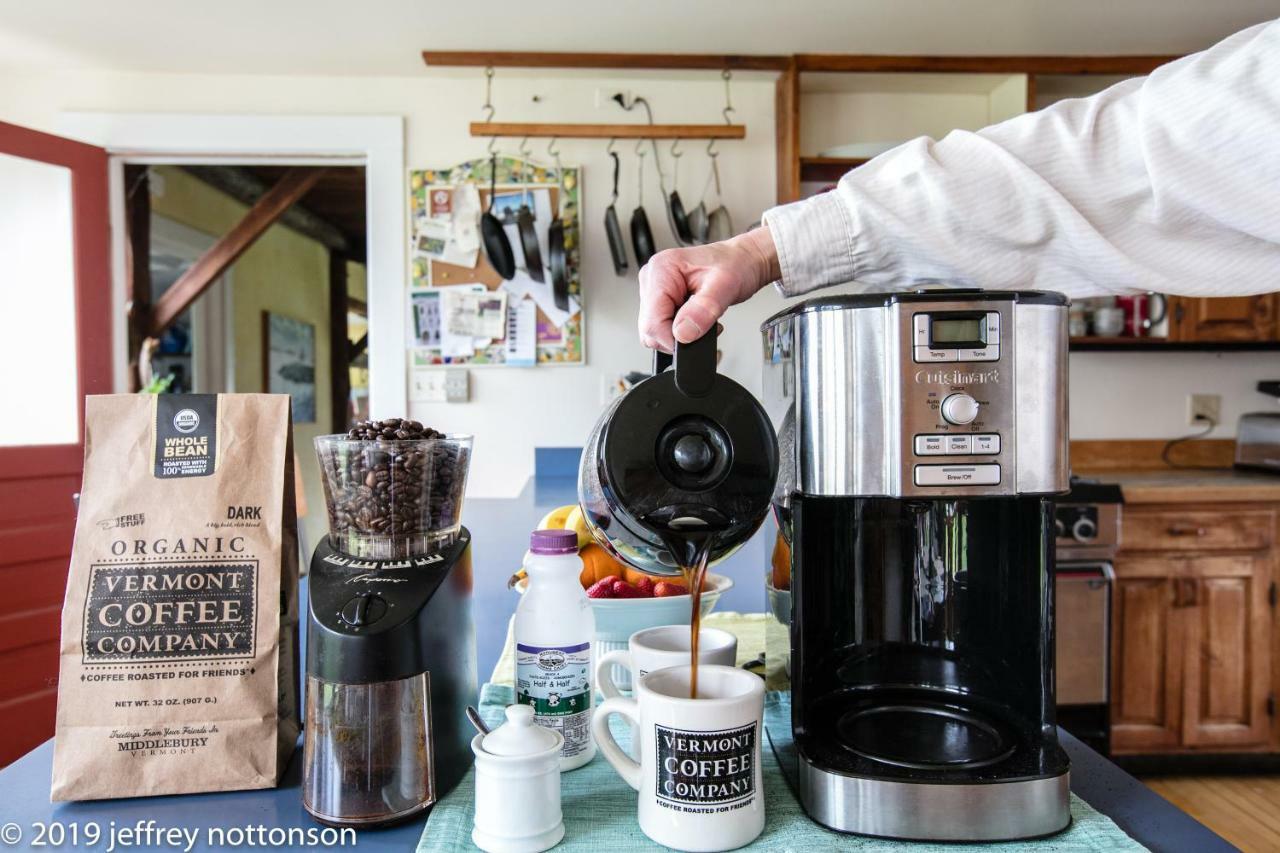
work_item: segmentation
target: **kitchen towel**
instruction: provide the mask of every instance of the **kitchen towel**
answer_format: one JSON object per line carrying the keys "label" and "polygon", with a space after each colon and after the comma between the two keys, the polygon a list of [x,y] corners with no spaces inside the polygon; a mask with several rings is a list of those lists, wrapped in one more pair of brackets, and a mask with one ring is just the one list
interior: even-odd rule
{"label": "kitchen towel", "polygon": [[[980,845],[912,843],[837,834],[822,828],[807,817],[789,787],[768,743],[762,745],[762,764],[766,801],[765,832],[745,850],[778,851],[852,850],[915,853],[954,853],[972,849],[1048,851],[1054,853],[1085,851],[1139,851],[1146,850],[1106,817],[1073,794],[1071,800],[1072,825],[1066,832],[1048,839]],[[590,764],[562,775],[562,806],[566,835],[556,851],[588,851],[592,853],[663,850],[642,833],[636,820],[637,795],[599,754]],[[434,807],[418,846],[419,853],[435,853],[475,849],[470,840],[474,806],[474,771],[470,771],[460,784]],[[501,723],[505,706],[514,701],[511,687],[486,683],[481,692],[480,713],[491,727]],[[790,694],[772,691],[766,697],[765,722],[768,732],[790,732]],[[629,747],[630,729],[617,715],[611,721],[612,733],[624,750]],[[514,801],[510,807],[517,810],[522,805]]]}

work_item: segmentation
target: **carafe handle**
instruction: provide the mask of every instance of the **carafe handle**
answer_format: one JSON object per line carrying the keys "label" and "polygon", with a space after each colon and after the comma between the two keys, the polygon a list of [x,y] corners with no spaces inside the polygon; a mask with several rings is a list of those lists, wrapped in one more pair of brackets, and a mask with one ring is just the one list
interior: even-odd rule
{"label": "carafe handle", "polygon": [[664,352],[660,350],[654,350],[652,364],[652,375],[656,376],[672,366],[673,360],[672,354]]}
{"label": "carafe handle", "polygon": [[715,381],[716,371],[716,343],[718,328],[714,327],[691,344],[676,343],[674,357],[675,385],[681,393],[689,397],[703,397],[710,393]]}

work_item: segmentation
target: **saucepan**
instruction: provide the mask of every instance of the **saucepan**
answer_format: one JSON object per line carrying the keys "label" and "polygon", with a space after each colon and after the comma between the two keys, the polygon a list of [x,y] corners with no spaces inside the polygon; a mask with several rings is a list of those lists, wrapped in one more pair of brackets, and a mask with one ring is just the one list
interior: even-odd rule
{"label": "saucepan", "polygon": [[[680,244],[684,246],[692,245],[696,242],[690,228],[689,218],[678,191],[679,165],[682,153],[678,150],[680,139],[672,142],[671,151],[673,166],[673,175],[672,188],[666,199],[667,213],[672,232]],[[664,183],[660,163],[657,159],[657,153],[655,148],[655,161],[659,170],[660,183]]]}
{"label": "saucepan", "polygon": [[557,196],[556,213],[549,227],[548,237],[549,255],[549,267],[552,279],[553,298],[557,307],[566,312],[569,308],[569,301],[565,241],[565,225],[561,212],[566,205],[566,193],[564,179],[564,171],[554,137],[548,147],[548,153],[553,156],[557,177],[558,192]]}
{"label": "saucepan", "polygon": [[542,259],[529,197],[530,165],[530,151],[527,146],[528,137],[524,137],[519,150],[523,160],[522,177],[522,203],[517,214],[517,228],[525,260],[526,269],[531,278],[539,282],[545,282]]}

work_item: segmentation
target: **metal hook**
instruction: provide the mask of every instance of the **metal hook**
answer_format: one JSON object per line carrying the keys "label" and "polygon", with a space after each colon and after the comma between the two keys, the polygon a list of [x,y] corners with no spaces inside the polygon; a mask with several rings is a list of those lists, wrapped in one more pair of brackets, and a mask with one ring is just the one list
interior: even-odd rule
{"label": "metal hook", "polygon": [[[487,123],[491,123],[496,111],[491,102],[492,87],[492,83],[495,73],[493,66],[488,66],[485,70],[485,101],[482,108],[486,113],[484,121]],[[496,154],[497,136],[491,136],[486,150],[492,155]]]}
{"label": "metal hook", "polygon": [[547,155],[555,158],[559,158],[559,149],[555,147],[559,137],[552,137],[547,147]]}
{"label": "metal hook", "polygon": [[609,142],[606,149],[606,154],[610,155],[614,155],[614,151],[616,142],[616,137],[612,137]]}
{"label": "metal hook", "polygon": [[719,153],[714,149],[717,142],[717,140],[713,138],[708,141],[706,151],[707,155],[713,159],[717,157]]}
{"label": "metal hook", "polygon": [[529,137],[525,136],[518,147],[518,151],[525,160],[528,161],[531,150],[528,146]]}
{"label": "metal hook", "polygon": [[636,144],[635,152],[637,156],[644,157],[645,155],[643,148],[647,140],[643,139],[639,139]]}
{"label": "metal hook", "polygon": [[683,152],[677,150],[682,141],[677,138],[672,143],[670,153],[673,158],[677,158],[683,156]]}

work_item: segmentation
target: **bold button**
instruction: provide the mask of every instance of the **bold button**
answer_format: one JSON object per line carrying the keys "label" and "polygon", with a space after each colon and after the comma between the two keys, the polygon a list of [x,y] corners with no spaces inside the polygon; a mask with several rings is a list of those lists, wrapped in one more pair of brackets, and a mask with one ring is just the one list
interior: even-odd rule
{"label": "bold button", "polygon": [[915,453],[918,455],[941,455],[945,453],[944,444],[944,436],[938,435],[917,435],[915,438]]}
{"label": "bold button", "polygon": [[927,347],[930,343],[929,338],[929,328],[928,315],[924,314],[917,314],[913,316],[914,330],[914,345]]}
{"label": "bold button", "polygon": [[1000,436],[996,434],[973,435],[973,453],[982,455],[997,454],[1000,452]]}
{"label": "bold button", "polygon": [[979,403],[970,395],[963,393],[955,393],[946,397],[941,404],[941,413],[944,419],[949,423],[957,425],[966,425],[973,422],[977,418],[979,411]]}
{"label": "bold button", "polygon": [[932,349],[926,346],[916,346],[914,352],[914,360],[917,362],[954,362],[958,360],[958,351],[954,349],[947,350],[939,349]]}
{"label": "bold button", "polygon": [[954,435],[946,437],[946,453],[950,455],[963,455],[971,453],[972,449],[970,436],[966,435]]}
{"label": "bold button", "polygon": [[960,349],[958,352],[958,361],[964,362],[971,361],[996,361],[999,357],[999,346],[987,346],[989,347],[970,349]]}
{"label": "bold button", "polygon": [[916,486],[946,486],[959,487],[989,485],[998,485],[1000,481],[1000,466],[996,464],[980,464],[976,465],[915,465],[914,470],[914,481]]}

